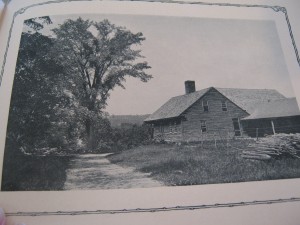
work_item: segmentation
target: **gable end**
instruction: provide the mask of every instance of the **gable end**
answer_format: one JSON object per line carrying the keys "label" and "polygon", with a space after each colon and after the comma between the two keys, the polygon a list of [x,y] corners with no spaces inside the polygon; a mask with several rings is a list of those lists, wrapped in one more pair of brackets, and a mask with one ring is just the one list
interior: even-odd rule
{"label": "gable end", "polygon": [[[187,112],[192,106],[193,108],[193,105],[204,98],[205,98],[206,95],[213,90],[215,91],[223,97],[229,102],[236,106],[238,108],[243,111],[247,114],[250,115],[246,110],[242,108],[232,101],[227,97],[224,95],[219,91],[215,88],[214,87],[210,87],[202,96],[191,105],[184,111],[179,115],[181,116]],[[221,104],[220,105],[221,107]]]}

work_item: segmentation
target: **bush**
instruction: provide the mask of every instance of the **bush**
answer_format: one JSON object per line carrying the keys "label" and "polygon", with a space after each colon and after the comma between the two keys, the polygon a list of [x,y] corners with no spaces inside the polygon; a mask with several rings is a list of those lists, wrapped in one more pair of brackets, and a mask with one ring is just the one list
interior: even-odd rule
{"label": "bush", "polygon": [[2,178],[2,182],[1,191],[31,191],[38,190],[62,190],[66,179],[66,172],[71,156],[50,156],[42,157],[44,156],[25,155],[21,153],[17,154],[12,154],[5,152],[5,158],[3,168]]}
{"label": "bush", "polygon": [[129,125],[118,128],[112,128],[112,138],[113,150],[116,151],[120,151],[132,148],[137,146],[144,145],[151,143],[152,140],[151,135],[151,127],[147,125]]}

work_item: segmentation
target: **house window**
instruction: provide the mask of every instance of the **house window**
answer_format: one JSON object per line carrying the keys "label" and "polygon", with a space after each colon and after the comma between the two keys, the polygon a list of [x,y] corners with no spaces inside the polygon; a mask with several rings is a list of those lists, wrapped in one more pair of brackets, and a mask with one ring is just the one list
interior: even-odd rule
{"label": "house window", "polygon": [[206,121],[204,120],[199,121],[201,122],[201,126],[200,124],[201,128],[202,133],[203,132],[207,132],[207,130]]}
{"label": "house window", "polygon": [[208,112],[209,111],[208,102],[207,100],[203,100],[202,102],[203,110],[204,112]]}
{"label": "house window", "polygon": [[170,123],[169,126],[169,132],[172,133],[173,131],[172,123]]}
{"label": "house window", "polygon": [[177,123],[175,122],[173,123],[169,123],[169,132],[172,133],[176,133],[177,131]]}
{"label": "house window", "polygon": [[227,105],[226,101],[222,101],[221,103],[222,107],[222,111],[227,111]]}
{"label": "house window", "polygon": [[177,133],[178,129],[177,131],[178,127],[178,125],[175,121],[174,126],[174,133]]}
{"label": "house window", "polygon": [[154,126],[154,128],[156,132],[160,132],[160,126]]}
{"label": "house window", "polygon": [[164,126],[162,124],[160,127],[160,132],[163,133],[164,133]]}

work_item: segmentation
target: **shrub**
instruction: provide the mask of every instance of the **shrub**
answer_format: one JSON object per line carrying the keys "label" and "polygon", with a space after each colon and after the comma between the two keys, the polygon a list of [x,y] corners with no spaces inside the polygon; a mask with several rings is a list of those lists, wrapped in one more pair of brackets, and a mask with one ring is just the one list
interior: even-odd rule
{"label": "shrub", "polygon": [[129,125],[118,128],[113,128],[112,131],[112,137],[113,149],[116,151],[120,151],[128,149],[134,147],[142,145],[148,144],[152,141],[151,136],[151,129],[152,128],[147,125]]}

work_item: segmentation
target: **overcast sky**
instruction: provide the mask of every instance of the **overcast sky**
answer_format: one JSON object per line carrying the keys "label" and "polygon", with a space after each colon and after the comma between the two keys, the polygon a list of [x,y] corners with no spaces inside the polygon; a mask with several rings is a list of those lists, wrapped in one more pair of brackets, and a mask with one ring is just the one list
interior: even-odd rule
{"label": "overcast sky", "polygon": [[[97,21],[108,19],[114,24],[125,27],[133,32],[142,32],[146,38],[141,47],[145,59],[152,68],[147,72],[154,76],[147,84],[132,78],[127,79],[125,85],[126,89],[116,88],[111,94],[108,104],[107,111],[111,114],[145,114],[152,113],[173,96],[184,94],[184,80],[195,80],[197,90],[209,87],[244,88],[262,88],[275,89],[288,97],[294,96],[275,24],[273,21],[261,21],[218,19],[175,17],[118,15],[81,15],[82,18]],[[53,24],[44,29],[45,34],[68,18],[77,19],[78,15],[51,16]]]}

